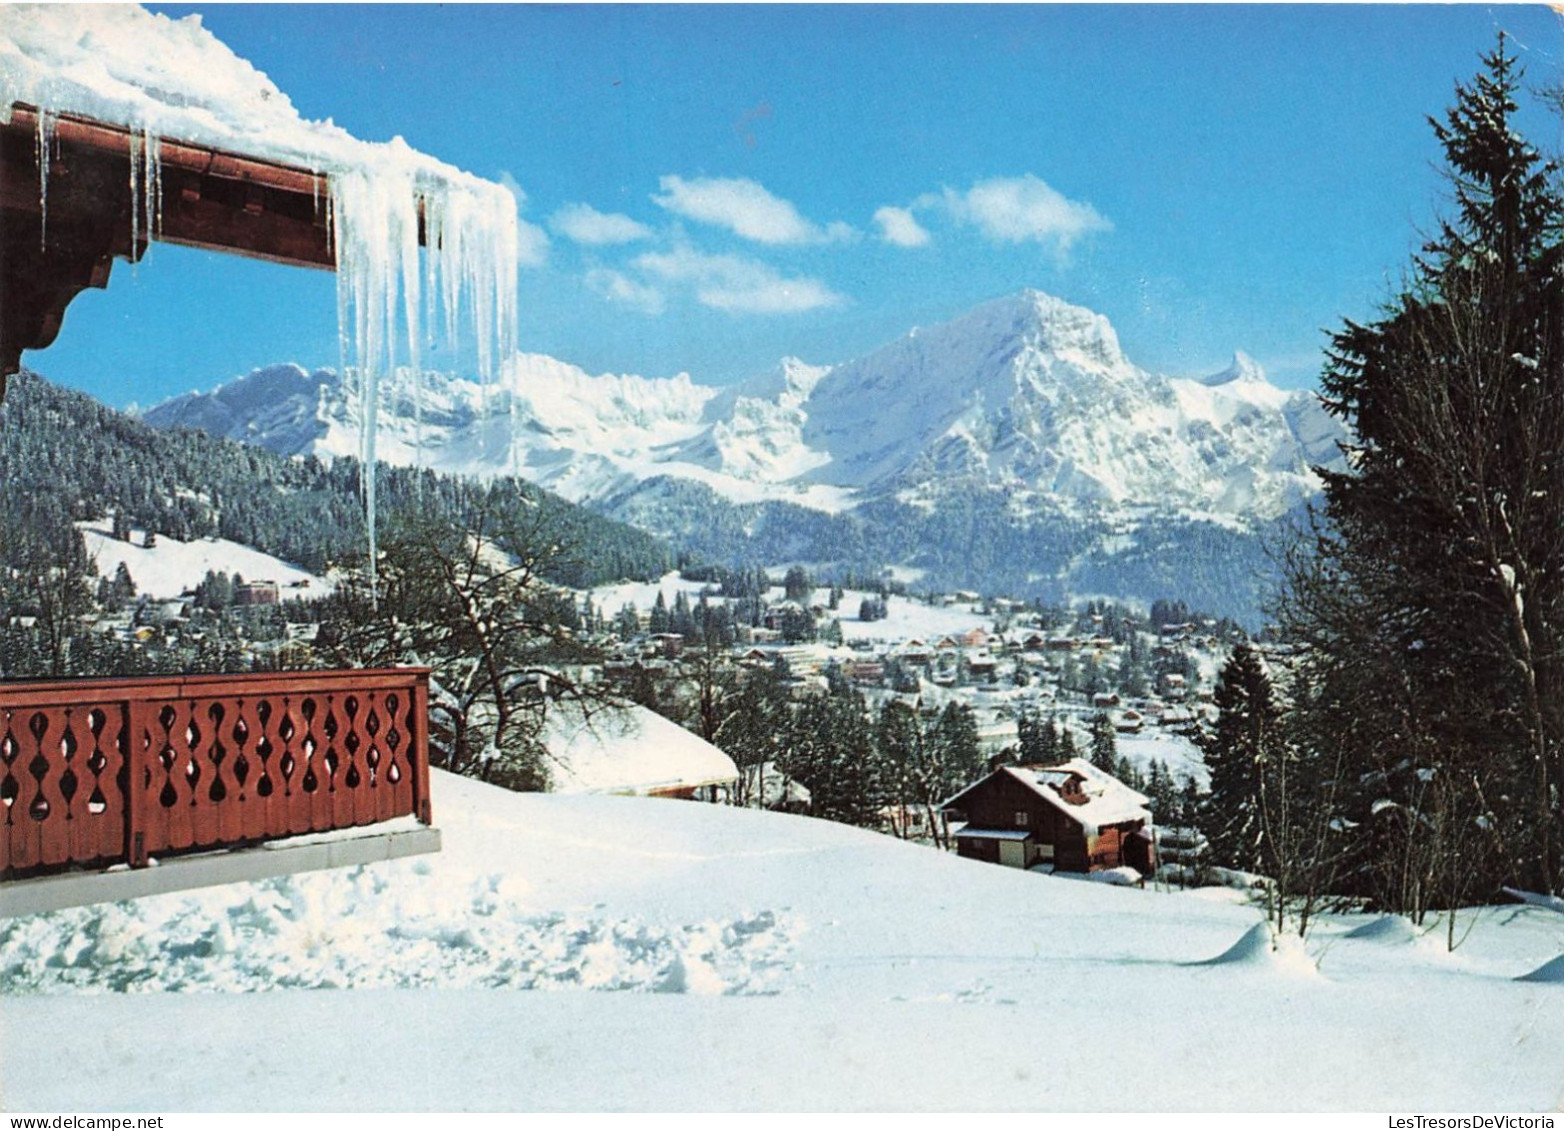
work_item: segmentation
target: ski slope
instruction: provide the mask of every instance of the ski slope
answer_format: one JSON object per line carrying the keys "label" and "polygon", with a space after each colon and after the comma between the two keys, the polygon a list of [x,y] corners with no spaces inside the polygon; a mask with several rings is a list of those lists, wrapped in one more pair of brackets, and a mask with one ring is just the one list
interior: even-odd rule
{"label": "ski slope", "polygon": [[10,1110],[1334,1110],[1558,1110],[1564,1089],[1564,916],[1537,905],[1484,910],[1455,954],[1402,921],[1357,915],[1324,920],[1305,947],[1272,951],[1256,910],[1232,904],[1230,892],[1171,894],[1020,873],[817,820],[693,803],[607,796],[517,795],[435,773],[435,813],[447,846],[438,856],[25,918],[0,927],[0,1105]]}

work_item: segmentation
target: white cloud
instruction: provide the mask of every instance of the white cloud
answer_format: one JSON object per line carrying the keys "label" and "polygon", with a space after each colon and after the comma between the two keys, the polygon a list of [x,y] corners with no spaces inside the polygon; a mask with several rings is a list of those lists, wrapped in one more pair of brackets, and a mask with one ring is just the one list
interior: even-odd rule
{"label": "white cloud", "polygon": [[946,189],[942,200],[955,219],[975,225],[984,235],[995,241],[1011,243],[1033,242],[1056,245],[1061,252],[1066,251],[1077,239],[1091,232],[1111,230],[1112,224],[1089,204],[1070,200],[1033,174],[1018,177],[990,179],[976,183],[964,193]]}
{"label": "white cloud", "polygon": [[648,238],[652,235],[651,229],[626,215],[603,213],[585,203],[564,205],[553,213],[549,222],[554,231],[577,243],[596,246],[624,244]]}
{"label": "white cloud", "polygon": [[885,242],[904,248],[925,247],[931,240],[929,232],[920,225],[910,209],[891,206],[878,208],[873,216],[873,220],[880,230],[880,238]]}
{"label": "white cloud", "polygon": [[735,313],[783,314],[803,312],[839,303],[845,300],[818,280],[799,277],[787,278],[763,262],[734,255],[707,255],[688,248],[682,248],[666,253],[646,253],[635,259],[635,266],[648,274],[667,281],[686,284],[693,287],[698,301],[706,306]]}
{"label": "white cloud", "polygon": [[669,211],[689,219],[726,228],[746,239],[771,245],[835,242],[850,239],[856,233],[845,223],[835,222],[823,227],[803,217],[792,203],[775,196],[755,181],[739,178],[695,178],[688,180],[676,175],[660,177],[661,195],[654,195],[651,200]]}
{"label": "white cloud", "polygon": [[585,277],[586,287],[612,302],[651,315],[661,314],[665,307],[664,295],[658,289],[636,281],[618,271],[604,268],[589,271]]}
{"label": "white cloud", "polygon": [[518,254],[520,263],[524,266],[533,267],[540,267],[546,262],[549,242],[546,232],[540,227],[527,221],[518,219]]}

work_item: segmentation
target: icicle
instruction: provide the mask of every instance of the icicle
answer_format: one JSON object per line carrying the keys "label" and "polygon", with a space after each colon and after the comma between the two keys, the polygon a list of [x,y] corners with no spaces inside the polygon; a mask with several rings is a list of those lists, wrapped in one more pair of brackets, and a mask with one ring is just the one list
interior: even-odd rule
{"label": "icicle", "polygon": [[361,468],[369,548],[369,577],[375,603],[378,608],[378,535],[377,502],[378,465],[376,447],[379,383],[373,371],[365,371],[363,402],[365,407],[362,427]]}
{"label": "icicle", "polygon": [[[418,175],[414,163],[400,159],[405,150],[392,143],[390,155],[399,159],[338,174],[333,178],[330,228],[338,275],[339,342],[344,372],[357,372],[361,456],[364,462],[364,496],[374,579],[377,532],[375,528],[376,440],[380,396],[411,397],[418,422],[417,445],[422,448],[423,351],[435,338],[435,306],[440,307],[444,333],[452,348],[470,332],[487,403],[498,363],[515,352],[517,317],[516,271],[519,260],[519,231],[513,198],[502,188],[471,178],[444,180]],[[407,365],[400,365],[398,340],[404,341]],[[420,263],[420,220],[425,244]]]}
{"label": "icicle", "polygon": [[162,235],[162,206],[160,138],[151,128],[143,130],[141,151],[142,155],[142,202],[144,211],[142,229],[148,239],[156,238]]}
{"label": "icicle", "polygon": [[139,224],[141,213],[141,182],[138,175],[141,163],[142,134],[132,130],[128,137],[129,164],[130,218],[130,244],[132,248],[137,246],[140,231]]}
{"label": "icicle", "polygon": [[56,119],[47,109],[40,108],[37,115],[37,162],[39,170],[40,232],[40,249],[45,249],[48,212],[48,185]]}
{"label": "icicle", "polygon": [[415,371],[412,376],[412,404],[414,419],[414,438],[415,466],[424,467],[424,435],[423,402],[428,391],[429,375]]}

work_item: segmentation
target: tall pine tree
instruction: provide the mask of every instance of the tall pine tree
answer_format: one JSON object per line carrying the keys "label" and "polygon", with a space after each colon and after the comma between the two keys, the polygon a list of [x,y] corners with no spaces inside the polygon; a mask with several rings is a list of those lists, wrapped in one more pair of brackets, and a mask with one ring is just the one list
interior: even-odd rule
{"label": "tall pine tree", "polygon": [[[1371,784],[1359,805],[1397,816],[1405,832],[1387,847],[1383,822],[1365,821],[1362,850],[1370,858],[1445,828],[1444,847],[1423,845],[1431,882],[1456,896],[1455,884],[1509,882],[1556,892],[1564,882],[1564,442],[1564,211],[1556,170],[1516,130],[1521,74],[1502,37],[1475,80],[1457,87],[1455,105],[1432,126],[1445,154],[1454,207],[1413,265],[1409,284],[1373,324],[1348,323],[1336,336],[1323,381],[1328,409],[1351,426],[1357,438],[1350,472],[1326,474],[1326,504],[1313,555],[1294,566],[1286,609],[1288,627],[1307,643],[1310,717],[1302,721],[1318,756],[1345,759],[1349,778]],[[1428,807],[1430,781],[1440,783],[1438,814]],[[1483,829],[1481,860],[1469,832]],[[1408,893],[1378,892],[1394,904]]]}
{"label": "tall pine tree", "polygon": [[1209,842],[1215,863],[1248,871],[1261,868],[1263,831],[1262,784],[1267,762],[1278,757],[1281,745],[1280,716],[1268,672],[1257,650],[1247,642],[1237,645],[1220,673],[1213,699],[1219,713],[1214,730],[1201,740],[1212,788],[1201,800],[1197,823]]}

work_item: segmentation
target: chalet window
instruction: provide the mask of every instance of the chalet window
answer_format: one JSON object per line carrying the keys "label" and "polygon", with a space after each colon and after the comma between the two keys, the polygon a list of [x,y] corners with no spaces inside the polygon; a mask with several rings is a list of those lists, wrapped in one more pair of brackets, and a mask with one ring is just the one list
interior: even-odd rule
{"label": "chalet window", "polygon": [[1029,824],[1029,814],[1025,811],[1017,811],[1015,814],[1015,825],[1018,827],[1027,827]]}

